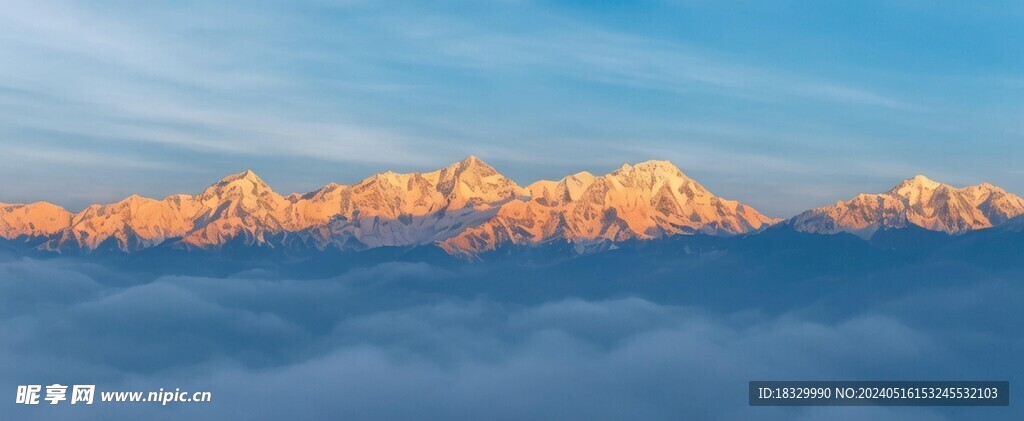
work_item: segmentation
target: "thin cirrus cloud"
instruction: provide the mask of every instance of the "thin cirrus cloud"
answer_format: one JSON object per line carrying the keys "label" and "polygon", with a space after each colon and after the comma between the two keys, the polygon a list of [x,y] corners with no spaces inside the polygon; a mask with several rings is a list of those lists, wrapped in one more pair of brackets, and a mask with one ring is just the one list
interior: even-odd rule
{"label": "thin cirrus cloud", "polygon": [[[112,142],[155,142],[186,148],[243,154],[292,154],[319,158],[400,162],[415,159],[412,153],[402,153],[400,137],[383,129],[371,129],[338,121],[290,118],[243,104],[250,91],[266,91],[263,96],[288,88],[289,81],[279,76],[238,71],[243,69],[217,67],[231,60],[189,44],[167,40],[136,27],[130,27],[95,13],[72,13],[66,8],[22,4],[8,9],[4,20],[13,23],[9,36],[18,46],[13,49],[19,59],[9,63],[11,79],[16,85],[8,93],[20,93],[19,98],[4,98],[16,114],[8,116],[6,128],[32,127],[89,137],[100,136]],[[39,50],[54,54],[59,58],[39,58]],[[381,147],[393,151],[387,159],[379,155]],[[49,110],[69,118],[55,120]],[[75,69],[61,68],[64,60]],[[33,107],[24,107],[27,99]]]}
{"label": "thin cirrus cloud", "polygon": [[406,19],[398,18],[400,33],[406,42],[415,43],[421,48],[406,54],[405,59],[436,65],[458,66],[485,71],[505,72],[517,67],[524,72],[544,71],[584,80],[647,89],[674,91],[682,93],[703,89],[714,89],[725,95],[765,102],[777,102],[796,97],[801,97],[825,101],[903,109],[909,107],[902,100],[865,88],[845,85],[840,81],[816,80],[812,77],[738,63],[684,43],[671,42],[614,32],[573,20],[546,18],[544,28],[514,33],[494,33],[485,26],[442,18],[417,17]]}
{"label": "thin cirrus cloud", "polygon": [[[0,67],[0,143],[7,147],[78,151],[99,161],[116,149],[127,149],[142,162],[198,167],[207,183],[240,168],[251,168],[293,190],[310,191],[330,180],[348,184],[379,170],[429,170],[475,153],[523,184],[588,169],[612,168],[627,159],[671,158],[696,150],[738,152],[729,165],[713,166],[714,157],[689,157],[711,171],[683,168],[724,195],[737,198],[757,184],[763,190],[794,181],[793,190],[816,188],[798,184],[821,172],[822,181],[841,183],[857,177],[878,177],[857,163],[875,160],[913,169],[952,168],[946,161],[965,139],[995,147],[1017,137],[1010,117],[1017,102],[983,81],[1006,78],[1006,66],[964,74],[906,68],[876,60],[858,60],[856,48],[829,47],[825,60],[816,39],[794,44],[786,57],[752,51],[750,31],[763,30],[764,21],[726,13],[713,5],[644,3],[619,19],[603,7],[522,2],[450,3],[393,5],[371,2],[248,3],[244,6],[213,3],[141,6],[122,2],[79,3],[15,1],[0,11],[5,61]],[[974,161],[956,167],[953,176],[969,172],[1013,190],[1017,187],[999,177],[1009,176],[1016,151],[1012,146],[986,165]],[[108,177],[157,180],[161,176],[142,165],[132,169],[69,162],[59,170],[72,181],[94,171]],[[769,194],[751,201],[771,214],[788,215],[841,197],[837,195],[775,199]],[[790,11],[765,36],[803,39]],[[71,183],[47,199],[61,203],[65,194],[89,196],[90,186]],[[841,23],[817,37],[839,45],[851,35]],[[684,22],[668,28],[636,23],[674,15]],[[200,189],[198,176],[185,183],[143,195]],[[741,163],[752,162],[764,171],[754,180],[739,181],[750,174]],[[984,113],[975,113],[966,104],[995,98]],[[9,202],[33,195],[15,188],[3,200]],[[940,53],[923,48],[914,52],[941,61]],[[904,45],[916,40],[896,32],[894,42]],[[18,165],[46,164],[23,156]],[[921,19],[939,19],[942,11],[919,15]],[[95,192],[95,200],[116,189]]]}

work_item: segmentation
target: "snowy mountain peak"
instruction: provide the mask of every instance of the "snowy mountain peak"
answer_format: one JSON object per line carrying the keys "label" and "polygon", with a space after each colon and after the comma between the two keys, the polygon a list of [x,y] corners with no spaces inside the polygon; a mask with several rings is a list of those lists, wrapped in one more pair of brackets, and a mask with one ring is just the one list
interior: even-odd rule
{"label": "snowy mountain peak", "polygon": [[591,180],[596,177],[588,171],[581,171],[574,174],[565,177],[560,181],[571,180]]}
{"label": "snowy mountain peak", "polygon": [[[451,254],[471,256],[506,245],[525,245],[562,241],[585,250],[596,250],[618,241],[641,240],[688,234],[732,235],[759,231],[777,221],[740,202],[717,197],[670,162],[654,160],[622,166],[602,176],[580,171],[555,181],[541,180],[523,188],[477,157],[471,156],[441,169],[425,173],[382,172],[353,185],[330,184],[308,193],[281,196],[250,170],[225,177],[197,195],[178,194],[159,200],[133,195],[113,204],[93,205],[74,215],[49,203],[0,206],[0,238],[43,237],[40,248],[56,251],[114,249],[130,252],[173,241],[172,247],[215,249],[227,244],[354,249],[436,243]],[[800,214],[787,222],[800,231],[819,233],[849,232],[868,238],[879,229],[913,225],[954,234],[997,225],[1024,214],[1024,200],[989,183],[957,188],[917,175],[880,194],[861,194],[851,199]]]}
{"label": "snowy mountain peak", "polygon": [[242,180],[247,181],[251,183],[258,184],[263,184],[263,181],[250,168],[242,172],[226,176],[220,180],[217,184],[229,184],[233,182]]}
{"label": "snowy mountain peak", "polygon": [[294,202],[301,199],[322,201],[326,198],[332,195],[336,195],[348,187],[337,183],[332,182],[321,188],[305,194],[293,194],[288,197],[294,197],[290,201]]}
{"label": "snowy mountain peak", "polygon": [[230,198],[249,197],[260,197],[270,195],[276,195],[270,187],[250,169],[243,172],[227,176],[203,191],[196,199],[203,202],[208,202],[212,200],[222,200]]}
{"label": "snowy mountain peak", "polygon": [[127,206],[129,207],[138,206],[142,204],[150,202],[155,201],[155,199],[147,198],[142,196],[138,194],[133,194],[128,197],[116,203],[115,205]]}
{"label": "snowy mountain peak", "polygon": [[449,253],[465,256],[471,256],[509,244],[527,245],[556,241],[566,241],[585,248],[593,244],[638,239],[650,239],[673,235],[701,233],[727,235],[756,231],[776,221],[761,214],[749,206],[716,197],[667,161],[648,161],[637,164],[625,164],[607,175],[596,177],[588,173],[578,173],[564,178],[558,182],[540,181],[529,186],[530,201],[513,201],[502,207],[494,218],[477,227],[470,228],[439,244]]}
{"label": "snowy mountain peak", "polygon": [[553,206],[578,200],[585,190],[598,178],[586,171],[582,171],[577,173],[567,176],[558,181],[544,180],[540,180],[526,187],[530,197],[539,203],[549,206]]}
{"label": "snowy mountain peak", "polygon": [[976,197],[1001,196],[1009,194],[1006,190],[986,182],[974,186],[964,187],[963,191]]}
{"label": "snowy mountain peak", "polygon": [[909,225],[915,225],[931,230],[957,234],[998,225],[1024,212],[1024,200],[988,183],[961,188],[950,186],[919,175],[902,182],[886,193],[876,194],[861,194],[848,201],[841,201],[834,205],[810,210],[791,219],[789,223],[798,230],[817,233],[830,233],[847,232],[869,239],[880,228],[903,228]]}
{"label": "snowy mountain peak", "polygon": [[899,185],[912,185],[919,186],[927,188],[936,188],[943,184],[938,182],[931,179],[924,175],[919,174],[904,181]]}
{"label": "snowy mountain peak", "polygon": [[916,175],[916,176],[903,181],[894,187],[889,192],[892,194],[897,194],[905,197],[914,195],[916,193],[927,191],[932,191],[940,188],[944,186],[949,187],[949,186],[939,182],[934,181],[923,175]]}
{"label": "snowy mountain peak", "polygon": [[481,165],[485,166],[490,167],[490,166],[480,159],[474,155],[469,155],[456,165],[464,166]]}
{"label": "snowy mountain peak", "polygon": [[475,156],[471,155],[464,159],[445,168],[439,171],[443,174],[449,174],[452,176],[460,176],[464,175],[476,177],[483,177],[499,174],[494,168]]}
{"label": "snowy mountain peak", "polygon": [[569,202],[579,200],[584,191],[592,184],[597,177],[587,171],[583,171],[565,177],[559,181],[556,187],[556,194],[560,200]]}
{"label": "snowy mountain peak", "polygon": [[634,164],[625,163],[608,175],[619,176],[629,174],[637,174],[660,175],[664,177],[685,177],[681,171],[671,162],[663,160],[650,160]]}
{"label": "snowy mountain peak", "polygon": [[67,227],[71,220],[72,214],[61,207],[47,202],[37,202],[30,204],[6,204],[0,203],[0,238],[12,239],[23,235],[28,236],[43,236],[52,235]]}
{"label": "snowy mountain peak", "polygon": [[435,180],[436,188],[447,199],[449,209],[460,209],[466,206],[484,206],[513,199],[517,197],[529,195],[528,191],[498,172],[492,167],[475,156],[470,156],[463,160],[441,170],[423,175],[428,179]]}
{"label": "snowy mountain peak", "polygon": [[635,170],[646,171],[667,174],[678,175],[682,174],[681,170],[669,161],[665,160],[649,160],[630,166],[629,164],[625,164],[621,169],[625,168],[626,169],[631,168]]}
{"label": "snowy mountain peak", "polygon": [[245,171],[225,176],[216,183],[210,186],[211,188],[228,186],[239,183],[244,183],[254,185],[266,185],[260,177],[256,175],[256,173],[251,170],[245,170]]}
{"label": "snowy mountain peak", "polygon": [[678,184],[690,180],[685,174],[669,161],[662,161],[650,160],[633,165],[625,164],[615,171],[604,177],[610,180],[615,180],[628,186],[639,183],[638,186],[646,184],[649,189],[653,189],[662,182],[669,180],[673,180],[673,184]]}

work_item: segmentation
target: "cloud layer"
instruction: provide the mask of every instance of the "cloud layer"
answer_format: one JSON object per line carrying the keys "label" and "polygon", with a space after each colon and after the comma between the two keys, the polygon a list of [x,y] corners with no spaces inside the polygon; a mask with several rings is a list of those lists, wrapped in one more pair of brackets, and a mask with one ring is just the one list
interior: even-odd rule
{"label": "cloud layer", "polygon": [[[948,419],[979,414],[978,410],[919,408],[749,408],[746,403],[746,381],[757,379],[998,379],[1018,380],[1014,358],[1022,349],[1021,337],[1012,333],[1022,320],[1012,303],[1024,297],[1024,287],[992,280],[913,293],[840,315],[820,315],[820,310],[765,313],[755,308],[733,313],[621,295],[583,299],[568,294],[540,302],[525,302],[512,296],[469,296],[454,292],[462,282],[483,282],[480,272],[470,276],[423,264],[388,263],[323,279],[287,279],[268,271],[251,271],[223,278],[126,274],[69,260],[10,259],[0,263],[2,302],[0,387],[13,391],[16,384],[95,383],[102,390],[155,390],[163,387],[213,391],[212,405],[121,405],[16,407],[8,402],[4,412],[31,419],[278,419],[292,417],[308,419],[513,419],[536,418],[583,419],[865,419]],[[1011,419],[1021,414],[1012,408],[983,409],[986,419]],[[432,284],[418,292],[408,284]]]}

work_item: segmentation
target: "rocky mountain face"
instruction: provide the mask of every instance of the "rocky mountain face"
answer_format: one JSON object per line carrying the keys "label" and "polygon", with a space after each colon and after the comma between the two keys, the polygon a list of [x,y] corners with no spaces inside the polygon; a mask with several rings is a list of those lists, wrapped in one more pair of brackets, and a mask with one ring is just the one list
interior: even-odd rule
{"label": "rocky mountain face", "polygon": [[332,246],[342,249],[363,249],[384,246],[400,246],[432,243],[447,238],[468,227],[476,225],[493,216],[503,204],[518,198],[528,197],[530,193],[476,157],[469,158],[440,170],[427,173],[398,174],[391,172],[374,175],[351,187],[338,187],[325,194],[318,192],[309,198],[300,198],[295,201],[295,207],[309,207],[308,202],[319,203],[320,215],[329,216],[304,224],[298,219],[292,227],[300,236],[310,239],[317,248]]}
{"label": "rocky mountain face", "polygon": [[531,199],[514,201],[502,206],[495,217],[439,243],[450,254],[469,256],[510,244],[525,245],[564,240],[584,249],[596,243],[611,243],[628,240],[659,238],[672,235],[701,233],[716,235],[731,235],[756,231],[778,221],[763,215],[754,209],[738,202],[718,198],[667,161],[648,161],[635,165],[626,164],[612,173],[599,177],[584,172],[569,176],[559,181],[540,181],[529,186]]}
{"label": "rocky mountain face", "polygon": [[904,228],[911,225],[952,234],[958,234],[999,225],[1019,215],[1024,214],[1024,199],[988,183],[960,188],[936,182],[920,175],[904,181],[887,192],[879,194],[861,194],[850,200],[804,212],[788,221],[798,231],[827,234],[847,232],[869,239],[877,230],[885,228]]}
{"label": "rocky mountain face", "polygon": [[283,196],[275,192],[251,171],[228,176],[196,195],[175,195],[159,200],[134,195],[114,204],[91,206],[74,215],[55,205],[44,203],[25,205],[0,205],[0,236],[9,239],[25,236],[47,238],[41,249],[62,252],[80,250],[114,249],[130,253],[172,241],[177,248],[215,250],[233,240],[248,245],[279,247],[295,242],[322,249],[331,246],[348,249],[427,244],[453,235],[460,230],[493,217],[501,205],[513,199],[528,197],[530,193],[475,156],[434,172],[403,174],[388,172],[375,175],[351,186],[332,184],[310,193]]}
{"label": "rocky mountain face", "polygon": [[30,204],[6,204],[0,203],[0,237],[11,239],[23,236],[36,237],[53,235],[68,227],[73,214],[58,206],[44,202]]}
{"label": "rocky mountain face", "polygon": [[[477,158],[472,157],[433,172],[400,174],[392,172],[379,173],[352,185],[331,184],[307,194],[279,195],[251,171],[230,175],[196,195],[178,194],[159,200],[134,195],[114,204],[94,205],[74,214],[48,202],[23,205],[0,204],[0,238],[28,238],[42,250],[89,253],[98,250],[133,252],[161,245],[180,249],[217,251],[229,243],[292,250],[323,249],[358,250],[387,246],[437,245],[451,255],[470,257],[503,247],[563,243],[583,252],[613,248],[619,242],[692,234],[725,236],[758,232],[777,221],[740,202],[719,198],[667,161],[650,161],[621,167],[600,177],[583,171],[556,181],[541,180],[523,188]],[[869,239],[878,229],[914,226],[954,234],[995,226],[1024,214],[1024,200],[988,183],[959,189],[919,176],[905,181],[884,194],[862,194],[850,200],[807,211],[786,222],[798,231],[825,234],[849,232]]]}

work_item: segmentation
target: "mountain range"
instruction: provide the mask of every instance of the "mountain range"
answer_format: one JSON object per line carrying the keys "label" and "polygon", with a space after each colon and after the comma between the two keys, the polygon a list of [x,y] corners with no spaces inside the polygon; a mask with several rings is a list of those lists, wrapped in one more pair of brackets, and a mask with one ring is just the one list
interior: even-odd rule
{"label": "mountain range", "polygon": [[869,240],[880,230],[914,227],[956,235],[1007,223],[1024,212],[1024,199],[989,184],[957,188],[919,176],[907,179],[886,193],[859,195],[849,200],[807,211],[787,220],[767,217],[749,205],[718,197],[667,161],[649,161],[621,167],[600,177],[583,171],[557,180],[540,180],[523,188],[479,159],[472,157],[430,173],[379,173],[352,185],[330,184],[313,192],[283,196],[272,189],[250,170],[228,176],[196,195],[176,194],[160,200],[133,195],[117,203],[91,206],[75,214],[51,203],[0,204],[0,237],[41,251],[69,254],[103,251],[131,253],[156,247],[216,252],[229,245],[270,248],[296,254],[327,250],[358,251],[382,247],[436,246],[450,255],[470,258],[508,246],[565,244],[581,255],[616,248],[619,243],[687,235],[732,236],[758,233],[775,224],[810,234],[850,233]]}
{"label": "mountain range", "polygon": [[789,223],[799,231],[828,234],[847,232],[869,239],[879,229],[915,226],[951,234],[958,234],[1000,225],[1024,212],[1024,199],[988,183],[962,188],[957,188],[931,180],[924,176],[919,175],[904,181],[887,192],[879,194],[861,194],[850,200],[807,211],[791,219]]}

